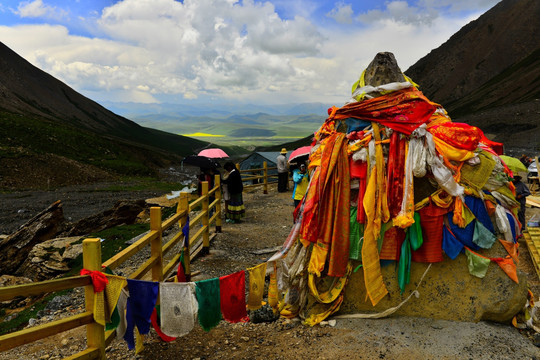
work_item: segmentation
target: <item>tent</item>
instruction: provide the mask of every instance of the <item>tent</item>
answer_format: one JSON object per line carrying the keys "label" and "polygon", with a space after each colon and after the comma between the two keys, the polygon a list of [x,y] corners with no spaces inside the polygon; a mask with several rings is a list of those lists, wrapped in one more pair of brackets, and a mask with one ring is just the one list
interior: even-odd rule
{"label": "tent", "polygon": [[[263,168],[263,163],[266,161],[269,168],[277,166],[276,162],[277,160],[277,156],[281,153],[278,151],[273,152],[254,152],[242,161],[240,163],[240,170],[258,169]],[[273,169],[268,171],[268,175],[273,175],[277,176],[277,170]],[[291,151],[288,151],[286,155],[287,159],[291,152]]]}

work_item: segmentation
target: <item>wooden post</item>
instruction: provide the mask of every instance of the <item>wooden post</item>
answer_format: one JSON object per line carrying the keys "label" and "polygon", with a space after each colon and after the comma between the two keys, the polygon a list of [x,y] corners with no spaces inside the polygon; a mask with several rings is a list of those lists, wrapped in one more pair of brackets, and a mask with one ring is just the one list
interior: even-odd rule
{"label": "wooden post", "polygon": [[202,255],[206,255],[209,254],[209,197],[208,195],[209,185],[207,181],[203,181],[202,184],[202,195],[204,198],[202,204],[202,210],[204,214],[202,218],[202,225],[205,229],[202,234],[203,242],[203,248],[201,252]]}
{"label": "wooden post", "polygon": [[[187,221],[187,217],[189,216],[189,193],[185,192],[180,192],[180,199],[177,206],[177,213],[186,210],[186,216],[181,219],[179,224],[180,226],[180,232],[185,225]],[[184,270],[187,282],[191,281],[190,258],[190,241],[189,237],[184,239],[184,244],[183,248],[184,252]]]}
{"label": "wooden post", "polygon": [[263,192],[264,194],[268,194],[268,166],[266,161],[264,161],[263,164],[263,174],[264,178],[263,179],[264,183],[263,188]]}
{"label": "wooden post", "polygon": [[222,231],[222,214],[221,203],[222,199],[221,182],[220,183],[221,178],[220,175],[215,175],[214,179],[214,183],[217,188],[215,193],[215,197],[217,201],[215,209],[217,215],[216,218],[216,232],[221,233]]}
{"label": "wooden post", "polygon": [[161,207],[151,207],[150,212],[150,231],[157,231],[157,236],[151,240],[151,257],[157,257],[157,262],[153,265],[152,270],[152,281],[156,281],[159,282],[163,281],[163,268],[162,245],[162,234]]}
{"label": "wooden post", "polygon": [[[83,268],[87,270],[96,271],[101,271],[101,241],[97,238],[91,238],[83,240]],[[87,341],[87,348],[95,348],[99,349],[99,359],[106,359],[105,354],[105,337],[104,326],[94,322],[93,323],[86,325]],[[85,288],[85,307],[86,311],[93,311],[95,298],[93,285],[87,285]]]}

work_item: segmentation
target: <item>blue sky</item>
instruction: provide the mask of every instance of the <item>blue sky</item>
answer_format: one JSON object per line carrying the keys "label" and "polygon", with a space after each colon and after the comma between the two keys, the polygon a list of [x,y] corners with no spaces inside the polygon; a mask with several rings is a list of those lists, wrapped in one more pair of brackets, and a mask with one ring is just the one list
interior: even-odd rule
{"label": "blue sky", "polygon": [[252,0],[118,0],[0,0],[0,41],[32,63],[94,100],[143,103],[224,101],[271,104],[320,101],[326,103],[343,104],[350,97],[350,88],[378,51],[392,51],[403,71],[443,43],[453,34],[496,4],[499,0],[434,0],[400,1],[366,0],[359,1],[291,0],[258,1]]}

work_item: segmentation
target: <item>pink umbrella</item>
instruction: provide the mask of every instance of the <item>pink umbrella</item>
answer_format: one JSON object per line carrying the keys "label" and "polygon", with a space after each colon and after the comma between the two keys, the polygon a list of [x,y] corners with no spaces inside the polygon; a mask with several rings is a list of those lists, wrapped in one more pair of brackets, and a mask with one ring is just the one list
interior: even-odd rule
{"label": "pink umbrella", "polygon": [[311,146],[305,146],[298,148],[291,153],[288,161],[290,162],[297,158],[302,156],[309,155],[311,150]]}
{"label": "pink umbrella", "polygon": [[210,158],[224,158],[229,157],[224,151],[218,148],[208,148],[210,149],[205,149],[198,153],[199,156],[202,156]]}

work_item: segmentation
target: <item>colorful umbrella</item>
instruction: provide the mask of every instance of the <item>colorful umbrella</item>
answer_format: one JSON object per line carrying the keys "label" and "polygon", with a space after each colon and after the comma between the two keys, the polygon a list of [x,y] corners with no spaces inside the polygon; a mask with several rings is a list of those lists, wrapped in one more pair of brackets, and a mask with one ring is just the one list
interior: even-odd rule
{"label": "colorful umbrella", "polygon": [[229,157],[224,151],[218,148],[207,148],[209,149],[205,149],[198,153],[199,156],[202,156],[210,158],[224,158]]}
{"label": "colorful umbrella", "polygon": [[297,158],[302,156],[309,155],[311,150],[311,146],[305,146],[298,148],[291,153],[288,160],[290,162]]}
{"label": "colorful umbrella", "polygon": [[527,172],[527,168],[525,166],[519,159],[512,157],[504,155],[500,155],[500,158],[507,166],[513,173],[525,172],[526,173]]}

